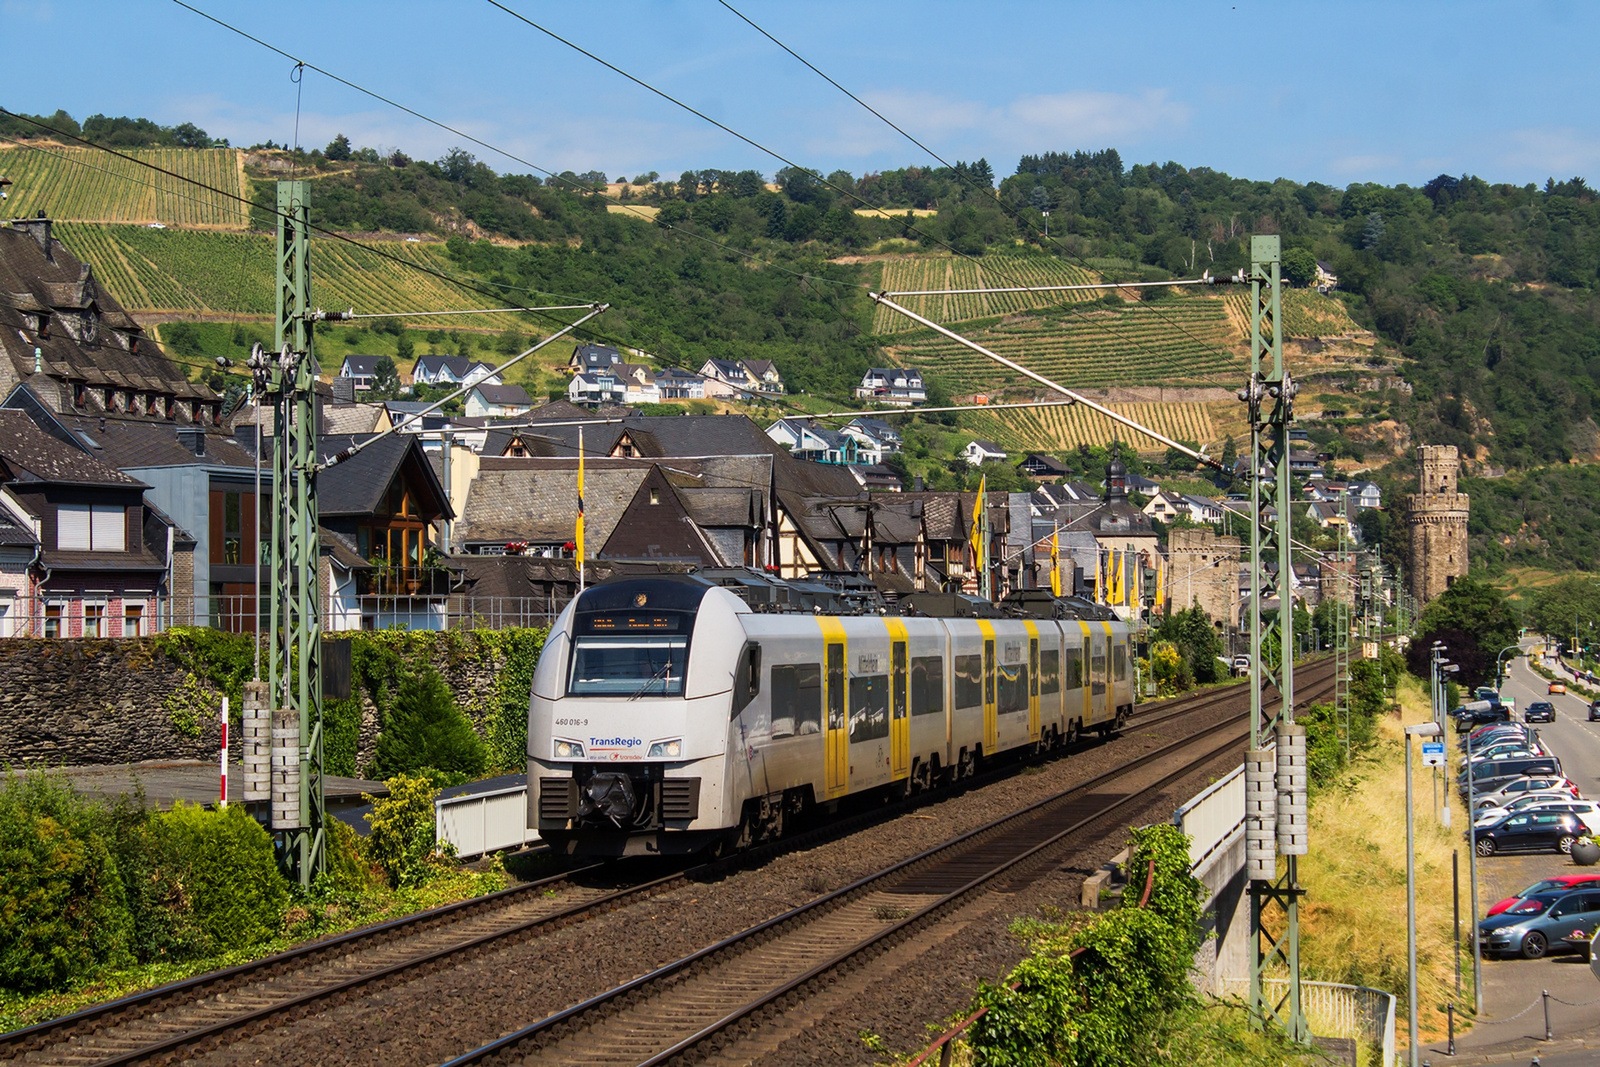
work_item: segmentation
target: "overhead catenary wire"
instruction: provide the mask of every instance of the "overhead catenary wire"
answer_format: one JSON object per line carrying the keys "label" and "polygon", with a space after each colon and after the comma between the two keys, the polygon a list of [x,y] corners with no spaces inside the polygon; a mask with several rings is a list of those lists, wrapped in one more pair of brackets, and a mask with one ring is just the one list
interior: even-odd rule
{"label": "overhead catenary wire", "polygon": [[539,313],[590,308],[593,304],[571,304],[536,307],[508,307],[476,309],[430,311],[397,311],[356,313],[352,310],[341,317],[346,320],[357,319],[401,318],[403,319],[503,313]]}
{"label": "overhead catenary wire", "polygon": [[[1039,230],[1016,209],[1010,205],[990,187],[982,187],[962,168],[953,165],[930,147],[884,115],[730,4],[725,0],[719,0],[722,6],[781,49],[815,73],[870,113],[955,174],[958,179],[974,190],[980,190],[986,194],[995,193],[995,201],[999,207],[1027,229],[1030,237],[1040,237]],[[1046,233],[1043,239],[1065,252],[1086,270],[1094,270],[1074,251]],[[1195,336],[1157,310],[1155,314],[1181,333],[1196,342],[1216,350],[1214,346]],[[1216,381],[1211,376],[1202,374],[1208,380]]]}

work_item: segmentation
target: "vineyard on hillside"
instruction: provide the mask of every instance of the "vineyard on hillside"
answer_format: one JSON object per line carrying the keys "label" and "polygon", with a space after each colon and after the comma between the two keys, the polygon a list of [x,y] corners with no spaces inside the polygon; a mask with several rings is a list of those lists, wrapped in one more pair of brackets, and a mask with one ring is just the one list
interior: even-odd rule
{"label": "vineyard on hillside", "polygon": [[[7,209],[15,216],[33,216],[43,209],[52,219],[94,222],[130,223],[241,230],[248,228],[248,207],[229,196],[192,185],[112,154],[79,147],[44,145],[33,147],[0,147],[0,174],[13,180]],[[126,155],[240,197],[251,193],[241,168],[241,152],[233,149],[173,149],[125,150]]]}
{"label": "vineyard on hillside", "polygon": [[[1010,450],[1064,451],[1082,444],[1105,446],[1114,439],[1130,444],[1138,451],[1161,451],[1167,447],[1161,442],[1118,424],[1086,406],[1078,405],[972,413],[964,422],[977,434]],[[1206,404],[1182,401],[1178,403],[1113,403],[1105,406],[1175,440],[1216,445],[1221,437]]]}
{"label": "vineyard on hillside", "polygon": [[[1156,303],[1132,303],[1119,307],[1099,306],[1049,315],[1024,315],[965,333],[972,341],[1067,386],[1162,384],[1234,384],[1246,376],[1247,361],[1230,326],[1221,300],[1177,297]],[[990,391],[1026,381],[1023,377],[960,345],[924,329],[891,348],[897,363],[939,375],[953,392]]]}
{"label": "vineyard on hillside", "polygon": [[[274,313],[273,237],[258,234],[152,229],[135,226],[64,223],[57,226],[58,236],[74,254],[93,265],[97,278],[134,313],[231,313],[268,318]],[[321,240],[312,242],[312,291],[315,303],[328,310],[353,307],[359,312],[465,309],[484,306],[486,298],[422,271],[408,268],[373,251],[339,241]],[[381,252],[431,270],[458,274],[440,243],[383,242]],[[451,328],[527,329],[526,317],[506,313],[451,321]],[[412,325],[432,327],[440,320],[417,319]]]}
{"label": "vineyard on hillside", "polygon": [[[1334,336],[1347,336],[1364,331],[1350,316],[1344,304],[1336,298],[1308,289],[1285,289],[1280,304],[1285,334],[1292,338],[1318,338]],[[1243,337],[1249,337],[1252,296],[1248,290],[1242,288],[1229,292],[1225,297],[1230,321]]]}
{"label": "vineyard on hillside", "polygon": [[[1071,285],[1092,283],[1098,280],[1085,270],[1053,260],[1024,258],[995,255],[979,261],[949,257],[922,257],[884,261],[880,285],[887,292],[939,289],[964,289],[1040,285]],[[943,323],[981,318],[1099,298],[1099,293],[1092,292],[979,294],[895,298],[896,302],[921,315]],[[879,335],[922,329],[916,323],[890,308],[878,306],[875,311],[873,329]]]}

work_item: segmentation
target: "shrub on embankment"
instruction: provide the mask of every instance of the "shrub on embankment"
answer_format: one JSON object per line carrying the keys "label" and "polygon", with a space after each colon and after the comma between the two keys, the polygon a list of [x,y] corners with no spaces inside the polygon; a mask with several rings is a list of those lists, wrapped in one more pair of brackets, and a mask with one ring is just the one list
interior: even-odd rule
{"label": "shrub on embankment", "polygon": [[114,805],[83,799],[56,776],[31,774],[11,776],[0,791],[0,897],[0,987],[20,993],[57,988],[106,968],[165,959],[178,960],[257,945],[279,934],[289,893],[275,864],[270,836],[238,806],[218,812],[188,806],[155,813],[127,801]]}

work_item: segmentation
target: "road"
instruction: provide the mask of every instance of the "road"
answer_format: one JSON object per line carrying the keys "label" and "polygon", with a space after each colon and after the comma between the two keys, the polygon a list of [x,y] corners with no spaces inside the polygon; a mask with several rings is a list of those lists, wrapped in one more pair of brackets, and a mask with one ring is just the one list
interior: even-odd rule
{"label": "road", "polygon": [[[1549,1067],[1568,1062],[1593,1063],[1600,1058],[1600,981],[1571,953],[1534,961],[1516,959],[1483,961],[1485,1017],[1457,1041],[1458,1058],[1445,1063],[1527,1062],[1536,1051]],[[1587,723],[1587,702],[1574,695],[1547,695],[1547,682],[1518,658],[1511,666],[1501,694],[1514,699],[1519,713],[1535,700],[1549,700],[1557,709],[1554,723],[1536,725],[1543,743],[1561,760],[1564,773],[1590,798],[1600,797],[1600,722]],[[1541,878],[1575,869],[1570,859],[1555,853],[1479,859],[1480,909]],[[1544,989],[1552,996],[1550,1020],[1554,1041],[1544,1042],[1544,1017],[1540,1000]],[[1446,1049],[1443,1042],[1435,1042],[1425,1051],[1436,1057]],[[1452,744],[1452,781],[1457,752]]]}

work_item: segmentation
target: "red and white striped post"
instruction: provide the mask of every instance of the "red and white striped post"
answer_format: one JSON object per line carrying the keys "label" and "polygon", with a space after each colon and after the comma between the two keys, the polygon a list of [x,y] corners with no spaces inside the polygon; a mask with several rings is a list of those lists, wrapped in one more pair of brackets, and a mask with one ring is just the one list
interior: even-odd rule
{"label": "red and white striped post", "polygon": [[228,747],[229,701],[225,695],[222,699],[220,714],[221,740],[220,763],[220,807],[226,809],[228,802]]}

